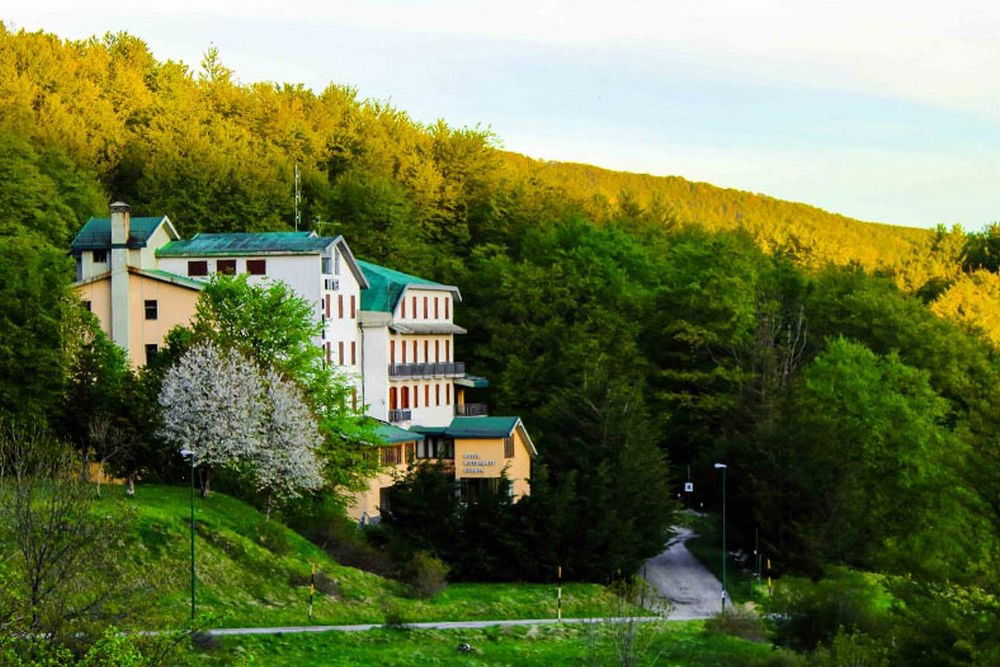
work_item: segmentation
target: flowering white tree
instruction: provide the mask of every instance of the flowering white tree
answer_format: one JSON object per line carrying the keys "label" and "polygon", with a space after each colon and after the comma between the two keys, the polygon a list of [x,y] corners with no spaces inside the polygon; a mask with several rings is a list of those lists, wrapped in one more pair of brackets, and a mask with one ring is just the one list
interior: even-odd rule
{"label": "flowering white tree", "polygon": [[315,420],[305,400],[304,394],[293,382],[284,380],[273,370],[265,374],[263,386],[264,421],[260,446],[254,457],[254,473],[257,490],[267,494],[267,514],[270,515],[272,499],[287,500],[299,497],[303,491],[315,490],[321,487],[324,481],[317,452],[323,441]]}
{"label": "flowering white tree", "polygon": [[260,374],[254,365],[234,351],[221,349],[207,341],[192,348],[166,373],[158,399],[163,415],[162,435],[170,442],[193,452],[200,472],[202,497],[208,494],[212,467],[223,467],[254,460],[260,449],[263,427],[262,384]]}

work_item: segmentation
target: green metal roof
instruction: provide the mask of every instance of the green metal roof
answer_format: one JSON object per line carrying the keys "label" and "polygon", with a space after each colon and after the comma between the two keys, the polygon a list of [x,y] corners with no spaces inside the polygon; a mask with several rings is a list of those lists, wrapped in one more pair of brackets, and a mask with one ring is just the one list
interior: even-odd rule
{"label": "green metal roof", "polygon": [[442,284],[361,260],[356,260],[370,286],[361,292],[361,310],[387,312],[393,312],[405,288],[411,286],[453,291],[460,300],[460,295],[456,287]]}
{"label": "green metal roof", "polygon": [[[89,250],[105,250],[111,248],[111,219],[90,217],[71,242],[71,249],[74,253]],[[148,239],[165,218],[164,216],[156,217],[134,217],[130,219],[129,230],[129,237],[126,245],[130,248],[140,248],[145,247]]]}
{"label": "green metal roof", "polygon": [[230,256],[272,254],[306,254],[319,253],[342,237],[319,237],[313,232],[303,231],[298,232],[228,233],[200,233],[187,240],[178,240],[167,243],[156,251],[157,257],[196,256]]}
{"label": "green metal roof", "polygon": [[380,441],[386,444],[395,444],[416,441],[424,439],[424,435],[416,432],[400,428],[384,422],[379,422],[375,429],[375,432]]}
{"label": "green metal roof", "polygon": [[448,426],[430,426],[412,425],[409,430],[426,435],[444,435],[447,430]]}
{"label": "green metal roof", "polygon": [[455,416],[445,433],[448,437],[459,438],[500,438],[509,436],[519,421],[519,417],[501,417],[497,416],[483,417],[471,417]]}
{"label": "green metal roof", "polygon": [[132,269],[137,273],[151,277],[161,279],[187,287],[200,290],[206,286],[207,282],[158,269]]}
{"label": "green metal roof", "polygon": [[483,377],[466,374],[464,376],[455,380],[455,384],[466,387],[473,388],[485,388],[489,386],[489,380]]}

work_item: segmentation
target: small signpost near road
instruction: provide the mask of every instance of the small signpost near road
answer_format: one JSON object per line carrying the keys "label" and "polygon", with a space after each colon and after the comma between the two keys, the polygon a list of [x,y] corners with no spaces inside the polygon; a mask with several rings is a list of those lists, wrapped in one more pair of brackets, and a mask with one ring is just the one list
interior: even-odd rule
{"label": "small signpost near road", "polygon": [[692,493],[694,490],[694,484],[691,482],[685,482],[684,487],[684,491],[687,493]]}

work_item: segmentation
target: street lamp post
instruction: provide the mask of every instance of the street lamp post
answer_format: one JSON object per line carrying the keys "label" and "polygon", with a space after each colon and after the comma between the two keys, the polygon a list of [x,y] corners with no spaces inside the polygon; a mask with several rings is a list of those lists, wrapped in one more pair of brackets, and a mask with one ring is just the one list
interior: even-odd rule
{"label": "street lamp post", "polygon": [[727,553],[726,532],[726,475],[727,465],[722,463],[715,463],[714,468],[722,470],[722,578],[721,605],[723,612],[725,609],[726,597],[727,593],[726,580]]}
{"label": "street lamp post", "polygon": [[195,455],[193,451],[183,447],[180,451],[180,455],[184,458],[190,460],[190,568],[191,590],[191,620],[194,621],[196,614],[196,581],[195,558],[195,520],[194,487]]}

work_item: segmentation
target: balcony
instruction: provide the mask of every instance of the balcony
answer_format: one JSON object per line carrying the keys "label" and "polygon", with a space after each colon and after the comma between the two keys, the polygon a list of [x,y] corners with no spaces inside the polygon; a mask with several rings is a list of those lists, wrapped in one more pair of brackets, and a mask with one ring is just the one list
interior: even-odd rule
{"label": "balcony", "polygon": [[484,403],[465,403],[460,405],[456,405],[456,416],[484,416],[488,415],[488,405]]}
{"label": "balcony", "polygon": [[389,410],[389,422],[394,423],[407,421],[411,421],[412,414],[410,409],[396,409],[392,410]]}
{"label": "balcony", "polygon": [[436,377],[462,377],[465,373],[465,362],[441,362],[439,363],[423,363],[389,364],[388,373],[391,378]]}

